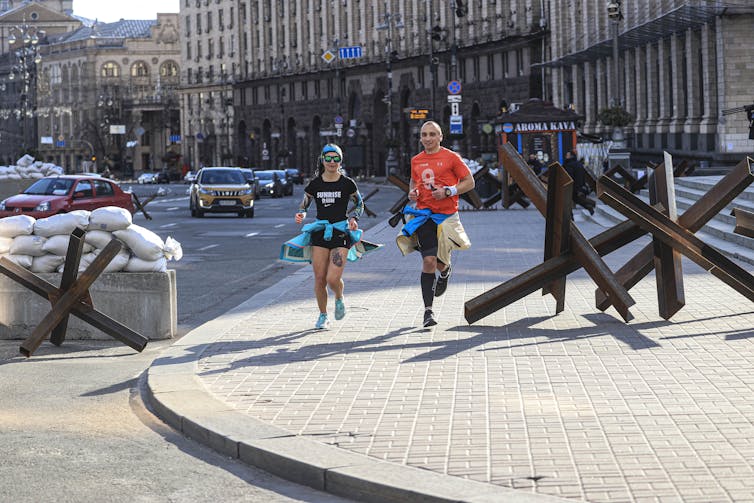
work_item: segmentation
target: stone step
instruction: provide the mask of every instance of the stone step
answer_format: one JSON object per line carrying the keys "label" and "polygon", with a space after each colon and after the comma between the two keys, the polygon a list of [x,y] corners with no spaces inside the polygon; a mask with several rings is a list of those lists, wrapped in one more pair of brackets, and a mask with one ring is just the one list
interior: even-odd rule
{"label": "stone step", "polygon": [[[728,256],[750,264],[754,264],[754,239],[739,235],[733,232],[736,220],[730,213],[733,208],[741,208],[754,211],[754,198],[750,199],[744,196],[754,195],[754,190],[750,187],[696,233],[698,238],[720,250]],[[700,197],[717,182],[706,181],[687,183],[689,178],[676,179],[676,203],[679,213],[683,213]],[[599,202],[591,220],[605,227],[610,227],[626,219],[622,214],[603,203]],[[647,191],[643,190],[638,196],[643,200],[649,202]],[[718,179],[722,177],[705,177]],[[684,180],[683,184],[678,182]]]}

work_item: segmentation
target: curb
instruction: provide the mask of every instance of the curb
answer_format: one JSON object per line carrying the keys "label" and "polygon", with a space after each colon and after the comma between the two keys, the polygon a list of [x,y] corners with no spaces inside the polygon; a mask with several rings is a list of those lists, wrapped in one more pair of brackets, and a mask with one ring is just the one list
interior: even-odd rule
{"label": "curb", "polygon": [[[550,496],[524,492],[502,486],[464,479],[414,467],[391,463],[305,438],[238,412],[206,392],[196,376],[196,364],[207,345],[214,341],[229,326],[233,326],[250,312],[274,302],[293,288],[301,288],[301,283],[310,280],[311,270],[306,266],[216,319],[208,322],[192,331],[158,357],[145,374],[144,399],[167,424],[191,438],[221,453],[290,481],[343,497],[365,502],[454,502],[487,503],[506,501],[517,503],[537,503],[572,501]],[[380,231],[378,223],[373,230]]]}

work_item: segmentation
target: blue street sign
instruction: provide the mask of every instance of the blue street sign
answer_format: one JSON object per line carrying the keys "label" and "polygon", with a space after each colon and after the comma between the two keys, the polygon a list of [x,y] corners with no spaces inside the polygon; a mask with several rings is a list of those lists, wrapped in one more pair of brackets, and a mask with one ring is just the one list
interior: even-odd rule
{"label": "blue street sign", "polygon": [[181,143],[181,135],[170,135],[170,142],[173,143]]}
{"label": "blue street sign", "polygon": [[459,115],[450,115],[450,122],[449,126],[450,134],[463,134],[463,117]]}
{"label": "blue street sign", "polygon": [[356,59],[362,57],[362,46],[352,46],[350,47],[339,47],[339,55],[340,59]]}
{"label": "blue street sign", "polygon": [[65,147],[65,141],[63,141],[59,140],[55,142],[55,146],[58,147]]}

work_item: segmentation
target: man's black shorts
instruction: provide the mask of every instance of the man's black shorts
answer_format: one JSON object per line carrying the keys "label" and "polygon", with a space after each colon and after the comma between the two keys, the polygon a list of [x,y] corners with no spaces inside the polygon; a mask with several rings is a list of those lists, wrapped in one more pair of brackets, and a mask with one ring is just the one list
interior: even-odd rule
{"label": "man's black shorts", "polygon": [[430,218],[415,231],[417,236],[420,248],[419,250],[422,256],[422,257],[433,256],[437,256],[438,248],[438,239],[437,235],[438,227],[436,223]]}
{"label": "man's black shorts", "polygon": [[328,249],[343,248],[350,248],[351,242],[349,234],[338,230],[334,229],[330,241],[324,239],[324,230],[318,231],[311,233],[311,245]]}

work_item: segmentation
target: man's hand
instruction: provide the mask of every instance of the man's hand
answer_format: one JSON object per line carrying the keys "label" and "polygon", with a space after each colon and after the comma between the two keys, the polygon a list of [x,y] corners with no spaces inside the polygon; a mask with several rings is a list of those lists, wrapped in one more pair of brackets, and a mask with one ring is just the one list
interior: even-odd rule
{"label": "man's hand", "polygon": [[414,188],[414,189],[409,191],[408,193],[408,197],[410,201],[417,201],[419,196],[419,192],[418,188]]}
{"label": "man's hand", "polygon": [[441,200],[446,198],[445,191],[445,187],[439,187],[439,188],[432,186],[431,189],[432,196],[437,200]]}

